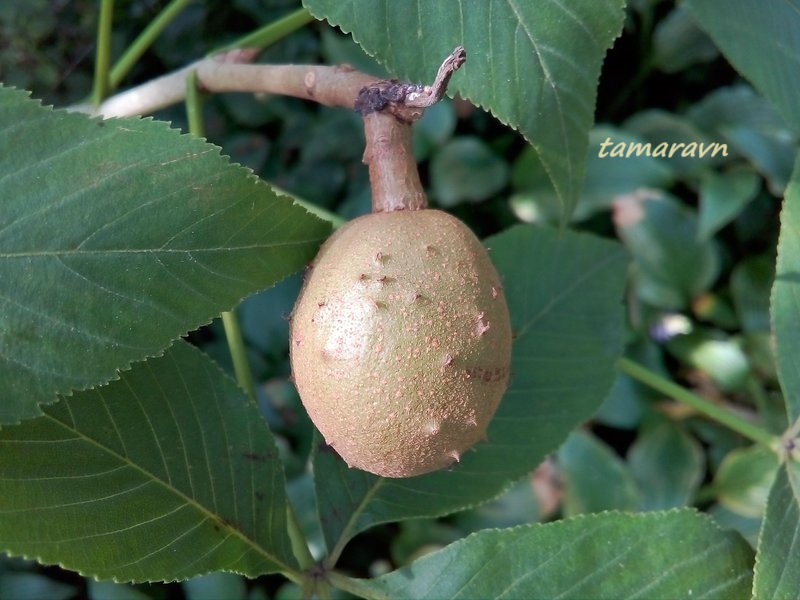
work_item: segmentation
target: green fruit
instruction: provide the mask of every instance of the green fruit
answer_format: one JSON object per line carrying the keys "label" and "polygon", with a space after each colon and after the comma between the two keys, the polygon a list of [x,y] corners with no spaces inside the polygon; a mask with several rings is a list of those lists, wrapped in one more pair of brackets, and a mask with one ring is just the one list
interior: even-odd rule
{"label": "green fruit", "polygon": [[509,316],[500,281],[484,247],[465,225],[445,212],[428,210],[380,212],[358,218],[342,226],[321,248],[294,308],[291,327],[291,360],[294,380],[304,405],[326,441],[350,466],[388,477],[408,477],[440,469],[458,461],[463,452],[485,436],[486,429],[508,384],[511,348],[511,334]]}

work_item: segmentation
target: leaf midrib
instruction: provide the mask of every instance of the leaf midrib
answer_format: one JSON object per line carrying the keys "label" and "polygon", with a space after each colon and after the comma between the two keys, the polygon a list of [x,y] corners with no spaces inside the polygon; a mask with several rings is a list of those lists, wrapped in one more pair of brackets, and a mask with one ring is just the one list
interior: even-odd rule
{"label": "leaf midrib", "polygon": [[517,342],[526,335],[531,328],[542,318],[546,316],[552,309],[557,304],[572,293],[574,290],[610,264],[620,258],[620,252],[614,252],[601,261],[597,263],[590,269],[577,278],[569,285],[550,298],[545,306],[536,314],[530,317],[527,321],[516,333],[515,341]]}
{"label": "leaf midrib", "polygon": [[254,250],[296,246],[319,242],[321,238],[291,241],[225,247],[175,248],[114,249],[102,250],[45,250],[39,251],[0,253],[0,259],[51,257],[76,256],[96,256],[136,254],[195,254]]}
{"label": "leaf midrib", "polygon": [[352,512],[351,516],[340,534],[338,539],[326,562],[331,570],[335,565],[345,546],[355,534],[350,533],[354,528],[359,517],[372,498],[383,485],[387,479],[380,477],[370,488],[364,495],[358,505]]}

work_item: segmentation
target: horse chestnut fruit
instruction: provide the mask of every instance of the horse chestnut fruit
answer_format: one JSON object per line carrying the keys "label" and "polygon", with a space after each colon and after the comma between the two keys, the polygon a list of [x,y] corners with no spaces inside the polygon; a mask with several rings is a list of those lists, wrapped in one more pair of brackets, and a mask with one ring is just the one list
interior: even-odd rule
{"label": "horse chestnut fruit", "polygon": [[508,384],[511,349],[511,333],[509,315],[501,283],[484,247],[470,230],[456,218],[440,210],[424,209],[372,213],[344,224],[322,247],[307,277],[292,315],[290,339],[293,377],[303,403],[324,438],[350,466],[388,477],[409,477],[437,470],[458,461],[462,453],[482,438]]}

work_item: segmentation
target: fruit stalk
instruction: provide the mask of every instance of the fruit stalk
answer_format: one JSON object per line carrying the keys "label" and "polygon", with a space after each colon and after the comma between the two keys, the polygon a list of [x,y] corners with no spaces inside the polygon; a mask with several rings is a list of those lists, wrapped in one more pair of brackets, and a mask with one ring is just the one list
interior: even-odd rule
{"label": "fruit stalk", "polygon": [[418,210],[427,208],[427,199],[418,172],[412,149],[411,127],[409,123],[403,122],[391,114],[380,112],[373,112],[363,116],[366,141],[363,162],[368,165],[372,200],[372,213],[389,212],[397,210]]}
{"label": "fruit stalk", "polygon": [[372,198],[372,213],[399,211],[427,209],[427,200],[421,183],[413,154],[411,130],[412,123],[422,116],[422,109],[432,105],[443,97],[452,74],[463,65],[466,59],[466,51],[459,45],[442,63],[432,86],[422,86],[391,81],[377,81],[361,89],[355,103],[356,110],[363,116],[366,141],[363,162],[368,165]]}

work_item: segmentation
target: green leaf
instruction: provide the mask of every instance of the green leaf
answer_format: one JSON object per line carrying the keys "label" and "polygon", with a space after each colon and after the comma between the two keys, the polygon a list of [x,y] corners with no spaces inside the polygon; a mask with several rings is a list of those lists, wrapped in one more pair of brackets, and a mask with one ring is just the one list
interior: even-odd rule
{"label": "green leaf", "polygon": [[321,30],[321,50],[326,64],[347,64],[359,71],[380,78],[388,78],[389,76],[381,66],[372,58],[364,53],[363,49],[350,38],[333,29],[325,28]]}
{"label": "green leaf", "polygon": [[786,123],[767,100],[748,85],[740,83],[731,86],[715,88],[687,111],[689,121],[713,137],[724,134],[725,130],[735,127],[742,127],[762,132],[763,134],[783,138],[791,137],[791,133]]}
{"label": "green leaf", "polygon": [[755,549],[757,545],[762,523],[761,517],[747,517],[732,511],[720,504],[714,504],[704,511],[715,519],[715,521],[724,529],[736,531]]}
{"label": "green leaf", "polygon": [[783,203],[775,281],[772,289],[771,304],[772,332],[774,332],[776,355],[779,378],[787,407],[787,413],[790,424],[800,419],[800,370],[797,365],[797,361],[800,356],[800,272],[796,258],[800,255],[800,158],[798,158],[790,184],[787,188]]}
{"label": "green leaf", "polygon": [[557,448],[574,428],[596,411],[614,380],[614,365],[621,352],[623,329],[621,297],[626,276],[627,256],[618,244],[585,234],[519,225],[486,241],[504,284],[515,336],[512,360],[512,382],[488,430],[489,441],[466,453],[454,469],[406,479],[387,479],[349,468],[325,444],[317,444],[313,461],[318,504],[325,539],[334,556],[353,535],[375,524],[425,516],[437,516],[475,505],[498,495],[513,481],[530,472],[550,452]]}
{"label": "green leaf", "polygon": [[[776,367],[774,344],[774,337],[770,331],[754,331],[743,335],[743,345],[753,373],[765,384],[773,388],[778,388],[778,377]],[[766,404],[759,403],[758,410],[765,427],[774,433],[782,433],[788,426],[786,410],[783,396],[779,394],[769,394],[765,400]]]}
{"label": "green leaf", "polygon": [[[404,565],[429,552],[440,549],[464,536],[463,533],[450,524],[441,522],[434,519],[416,519],[407,521],[398,524],[398,532],[393,535],[390,544],[390,555],[392,563],[396,565]],[[391,567],[382,572],[388,572]]]}
{"label": "green leaf", "polygon": [[716,422],[698,415],[688,419],[684,423],[694,437],[704,445],[708,469],[712,472],[716,471],[729,453],[738,448],[742,447],[743,440],[739,434]]}
{"label": "green leaf", "polygon": [[686,0],[684,4],[700,27],[708,33],[732,65],[756,87],[764,96],[768,98],[796,132],[800,132],[800,107],[797,102],[800,92],[800,73],[797,68],[800,57],[800,38],[796,35],[800,24],[800,2],[796,0],[784,0],[780,2],[764,2],[760,0]]}
{"label": "green leaf", "polygon": [[318,518],[313,477],[309,471],[305,470],[302,474],[289,480],[287,484],[287,494],[299,526],[308,545],[310,551],[315,558],[321,558],[325,552],[325,544]]}
{"label": "green leaf", "polygon": [[[628,375],[618,370],[614,383],[608,396],[593,418],[594,421],[620,429],[636,429],[644,416],[650,411],[653,401],[657,401],[661,398],[657,392]],[[663,361],[664,355],[660,347],[644,336],[628,341],[626,348],[626,356],[632,360],[654,372],[667,377],[669,376]]]}
{"label": "green leaf", "polygon": [[0,430],[0,550],[36,558],[45,564],[58,564],[98,578],[131,581],[178,580],[220,569],[253,576],[268,572],[293,569],[295,564],[286,528],[286,502],[282,470],[273,438],[258,412],[232,380],[222,373],[214,363],[187,343],[178,342],[162,357],[141,362],[110,385],[82,392],[45,408],[43,416]]}
{"label": "green leaf", "polygon": [[5,392],[0,406],[0,423],[12,423],[41,414],[39,405],[54,402],[57,396],[107,382],[134,362],[159,353],[175,339],[235,305],[244,296],[275,283],[308,262],[330,227],[272,192],[269,187],[219,155],[219,149],[152,120],[118,119],[105,121],[43,107],[19,91],[0,87],[0,125],[4,147],[15,151],[0,153],[0,307],[0,388]]}
{"label": "green leaf", "polygon": [[796,598],[800,589],[800,466],[797,462],[789,461],[779,471],[770,493],[759,541],[753,588],[753,600],[764,600]]}
{"label": "green leaf", "polygon": [[682,71],[695,64],[709,62],[715,59],[719,53],[718,49],[704,32],[698,28],[695,22],[682,7],[677,7],[659,22],[653,33],[653,63],[655,67],[667,73],[673,74]]}
{"label": "green leaf", "polygon": [[565,516],[615,509],[634,511],[639,505],[639,491],[628,466],[606,445],[589,433],[578,431],[571,434],[564,445],[560,448],[557,456],[558,462],[564,481],[563,511]]}
{"label": "green leaf", "polygon": [[267,290],[249,297],[242,302],[238,310],[242,332],[245,340],[263,354],[272,357],[283,357],[286,353],[289,331],[287,317],[291,312],[302,283],[300,273],[287,279]]}
{"label": "green leaf", "polygon": [[766,178],[770,192],[776,196],[782,196],[791,173],[796,152],[796,143],[794,139],[766,134],[764,132],[746,127],[735,126],[725,130],[725,136],[736,150],[748,159],[755,169]]}
{"label": "green leaf", "polygon": [[596,0],[591,2],[565,3],[558,0],[491,2],[440,2],[429,0],[413,3],[366,0],[303,0],[305,4],[317,18],[323,18],[353,34],[353,38],[397,76],[426,84],[431,83],[439,65],[455,46],[462,45],[467,51],[467,62],[453,78],[448,90],[488,109],[500,120],[519,130],[537,150],[560,197],[563,220],[570,215],[579,197],[589,130],[592,125],[597,84],[604,55],[623,27],[623,0]]}
{"label": "green leaf", "polygon": [[715,475],[713,486],[721,505],[743,516],[759,517],[763,514],[769,492],[779,466],[776,452],[758,445],[745,448],[733,450],[726,456]]}
{"label": "green leaf", "polygon": [[648,407],[645,398],[635,380],[626,375],[618,374],[611,391],[595,415],[595,420],[601,424],[622,429],[636,429],[645,411]]}
{"label": "green leaf", "polygon": [[457,117],[453,101],[448,98],[444,98],[439,102],[425,110],[422,117],[414,124],[412,131],[412,141],[414,157],[418,163],[424,161],[436,149],[447,142],[452,136],[457,125]]}
{"label": "green leaf", "polygon": [[643,429],[628,453],[628,460],[635,479],[641,491],[641,510],[657,510],[690,505],[705,472],[704,456],[699,444],[679,426],[667,420],[662,420],[656,424]]}
{"label": "green leaf", "polygon": [[493,153],[491,149],[478,138],[473,136],[462,136],[452,140],[440,149],[431,160],[430,175],[433,194],[438,204],[445,207],[451,207],[463,202],[479,202],[489,198],[505,186],[509,176],[507,164]]}
{"label": "green leaf", "polygon": [[775,281],[775,259],[771,256],[756,256],[745,258],[736,264],[731,273],[730,280],[730,288],[733,302],[740,320],[742,330],[748,332],[768,332],[770,328],[770,291]]}
{"label": "green leaf", "polygon": [[636,269],[636,289],[639,297],[652,305],[671,310],[685,309],[696,296],[708,289],[717,277],[720,267],[716,250],[710,242],[702,242],[697,239],[698,223],[697,214],[668,195],[646,192],[641,195],[632,195],[620,198],[614,203],[614,220],[618,234],[633,255]]}
{"label": "green leaf", "polygon": [[523,526],[512,529],[479,532],[384,576],[356,583],[377,598],[554,598],[567,599],[700,598],[725,600],[747,597],[752,577],[752,550],[737,533],[722,531],[710,518],[690,510],[663,513],[631,514],[608,513],[574,518],[544,525]]}
{"label": "green leaf", "polygon": [[737,216],[748,202],[753,199],[759,190],[760,181],[757,175],[751,170],[740,169],[735,171],[719,174],[711,172],[704,175],[700,184],[700,210],[698,232],[698,239],[703,240],[710,239],[716,232],[729,223]]}
{"label": "green leaf", "polygon": [[687,116],[691,122],[716,140],[722,139],[728,144],[731,157],[739,155],[747,159],[754,168],[765,177],[771,193],[776,196],[781,196],[791,173],[796,147],[796,136],[766,99],[759,95],[750,86],[740,84],[733,86],[715,89],[688,111]]}
{"label": "green leaf", "polygon": [[682,362],[700,370],[716,385],[728,392],[744,390],[751,375],[751,368],[743,348],[741,338],[733,337],[716,330],[697,327],[685,335],[676,335],[667,342],[667,350]]}

